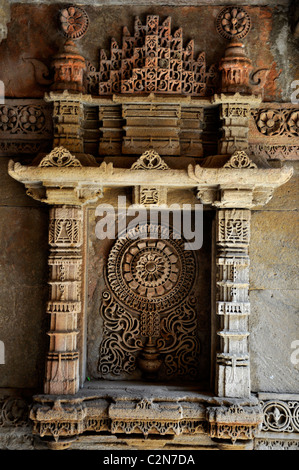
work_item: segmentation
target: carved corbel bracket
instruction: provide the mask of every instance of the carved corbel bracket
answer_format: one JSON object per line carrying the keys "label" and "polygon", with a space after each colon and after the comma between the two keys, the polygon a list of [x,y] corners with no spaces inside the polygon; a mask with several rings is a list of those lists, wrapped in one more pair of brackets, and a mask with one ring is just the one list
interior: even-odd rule
{"label": "carved corbel bracket", "polygon": [[[94,202],[99,198],[103,196],[103,185],[101,179],[103,175],[112,174],[112,164],[107,164],[104,162],[99,166],[91,155],[83,154],[72,155],[69,150],[62,147],[56,147],[47,155],[38,158],[36,164],[31,166],[24,166],[18,162],[10,161],[8,171],[11,176],[25,185],[27,191],[27,195],[41,202],[51,205],[56,205],[67,204],[76,206]],[[93,179],[86,178],[86,173],[93,169],[97,171],[97,177]]]}
{"label": "carved corbel bracket", "polygon": [[[256,206],[261,206],[269,202],[273,194],[274,189],[287,182],[291,177],[294,169],[286,167],[278,168],[273,168],[269,166],[260,168],[243,150],[239,150],[229,157],[227,157],[227,161],[223,164],[223,156],[216,156],[211,159],[215,162],[206,167],[198,165],[188,167],[188,175],[190,179],[197,182],[197,196],[203,204],[207,204],[217,208],[244,208],[251,209]],[[222,167],[219,167],[219,161],[222,161]]]}

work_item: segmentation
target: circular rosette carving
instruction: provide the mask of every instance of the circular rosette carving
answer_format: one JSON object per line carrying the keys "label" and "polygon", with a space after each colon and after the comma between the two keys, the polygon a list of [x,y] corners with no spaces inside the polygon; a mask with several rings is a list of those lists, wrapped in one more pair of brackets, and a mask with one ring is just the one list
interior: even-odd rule
{"label": "circular rosette carving", "polygon": [[263,429],[266,430],[279,432],[286,431],[291,431],[291,415],[290,411],[286,405],[286,404],[281,401],[276,401],[274,402],[270,402],[265,405],[264,410],[264,420]]}
{"label": "circular rosette carving", "polygon": [[45,116],[42,110],[37,106],[29,106],[23,108],[20,113],[20,125],[24,132],[41,132],[44,130],[46,122]]}
{"label": "circular rosette carving", "polygon": [[18,117],[16,109],[13,107],[5,106],[1,106],[0,111],[0,131],[4,132],[8,132],[12,133],[12,132],[16,131],[18,124]]}
{"label": "circular rosette carving", "polygon": [[243,8],[239,7],[228,7],[221,10],[217,17],[216,24],[216,28],[218,33],[224,38],[229,40],[238,38],[239,39],[246,37],[249,32],[251,25],[251,20],[249,15]]}
{"label": "circular rosette carving", "polygon": [[278,112],[274,110],[269,110],[267,111],[262,111],[259,115],[257,122],[257,126],[261,133],[262,133],[268,136],[278,134],[281,126],[281,118],[279,112]]}
{"label": "circular rosette carving", "polygon": [[184,250],[184,240],[173,238],[173,233],[169,230],[169,238],[163,238],[163,227],[145,224],[137,229],[133,229],[124,237],[119,238],[113,246],[109,255],[107,266],[107,274],[108,282],[114,293],[123,304],[140,313],[147,311],[162,311],[173,308],[185,299],[193,286],[195,270],[195,258],[192,251]]}
{"label": "circular rosette carving", "polygon": [[79,39],[85,35],[89,26],[89,19],[87,13],[81,8],[77,6],[71,6],[62,10],[60,15],[60,19],[62,30],[65,36],[70,39]]}

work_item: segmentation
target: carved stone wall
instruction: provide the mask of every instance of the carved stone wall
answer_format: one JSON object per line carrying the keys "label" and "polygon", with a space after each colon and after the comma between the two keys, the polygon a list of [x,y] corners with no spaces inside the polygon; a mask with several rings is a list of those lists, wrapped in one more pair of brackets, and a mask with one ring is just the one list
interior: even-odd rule
{"label": "carved stone wall", "polygon": [[[0,341],[5,350],[5,363],[1,363],[0,427],[3,446],[42,447],[46,439],[52,448],[62,448],[78,437],[78,443],[98,437],[97,445],[109,446],[109,440],[125,435],[124,447],[133,443],[137,434],[141,448],[146,437],[155,437],[161,448],[172,437],[173,444],[213,448],[298,448],[298,418],[296,334],[296,242],[297,185],[289,167],[280,168],[278,160],[298,160],[298,104],[289,101],[289,81],[296,78],[298,51],[289,35],[286,8],[244,6],[162,6],[158,10],[144,5],[103,7],[63,7],[58,14],[57,5],[19,5],[11,7],[11,25],[0,46],[1,57],[0,78],[4,77],[6,102],[0,105],[0,154],[5,168],[1,174],[0,213],[1,272]],[[95,207],[101,197],[115,207],[117,194],[127,195],[128,201],[147,207],[181,201],[206,204],[204,248],[195,253],[183,252],[178,240],[152,239],[99,241],[95,233]],[[46,257],[48,255],[48,299],[44,298]],[[141,379],[158,380],[157,386],[135,385]],[[18,442],[8,443],[19,425]],[[29,397],[31,430],[25,396]],[[6,9],[3,18],[5,26],[10,17]],[[49,247],[43,242],[47,227]],[[15,157],[16,162],[5,160],[7,155]],[[161,392],[160,382],[169,382]]]}

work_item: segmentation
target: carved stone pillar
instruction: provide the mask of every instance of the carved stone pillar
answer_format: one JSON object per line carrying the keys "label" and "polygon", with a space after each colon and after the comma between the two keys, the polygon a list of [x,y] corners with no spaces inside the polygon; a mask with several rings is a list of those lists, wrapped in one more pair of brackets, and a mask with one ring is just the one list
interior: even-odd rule
{"label": "carved stone pillar", "polygon": [[47,394],[75,394],[79,388],[79,354],[77,348],[77,317],[81,310],[81,274],[82,254],[81,250],[83,238],[82,234],[83,226],[83,208],[73,206],[57,206],[50,209],[49,236],[50,253],[49,260],[50,279],[49,280],[50,292],[47,310],[51,317],[49,334],[50,341],[46,364],[46,375],[44,391]]}
{"label": "carved stone pillar", "polygon": [[220,328],[217,333],[220,339],[220,347],[216,359],[216,392],[218,396],[229,397],[250,397],[250,373],[248,347],[248,316],[250,312],[250,307],[248,294],[249,284],[249,261],[248,250],[250,235],[250,210],[236,209],[222,209],[217,212],[216,223],[216,313],[219,318]]}
{"label": "carved stone pillar", "polygon": [[84,153],[84,148],[82,124],[84,117],[84,109],[83,104],[79,101],[71,101],[70,99],[62,100],[60,101],[54,101],[53,117],[54,125],[54,147],[58,147],[62,146],[71,152],[76,153]]}
{"label": "carved stone pillar", "polygon": [[231,155],[237,150],[244,150],[248,149],[248,141],[249,121],[251,109],[254,109],[260,105],[261,101],[260,97],[252,95],[244,95],[242,96],[238,93],[228,95],[222,94],[213,96],[212,102],[219,105],[219,109],[221,124],[222,135],[218,144],[218,152],[222,155]]}

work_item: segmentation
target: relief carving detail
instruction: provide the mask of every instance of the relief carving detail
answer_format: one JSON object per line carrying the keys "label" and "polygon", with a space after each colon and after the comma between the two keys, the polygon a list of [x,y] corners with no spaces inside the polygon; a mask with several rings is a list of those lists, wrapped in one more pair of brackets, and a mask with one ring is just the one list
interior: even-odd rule
{"label": "relief carving detail", "polygon": [[[162,368],[166,377],[187,376],[193,378],[198,376],[198,364],[200,347],[197,332],[198,327],[196,303],[192,290],[195,279],[196,260],[192,251],[183,251],[183,240],[175,239],[172,233],[169,239],[162,239],[163,227],[144,224],[144,238],[131,239],[132,231],[128,237],[119,238],[111,249],[107,265],[107,283],[109,287],[103,294],[101,312],[104,328],[100,350],[99,371],[104,376],[108,374],[118,376],[132,373],[137,368],[148,367],[149,360],[152,367]],[[156,238],[150,238],[150,229],[156,233]]]}

